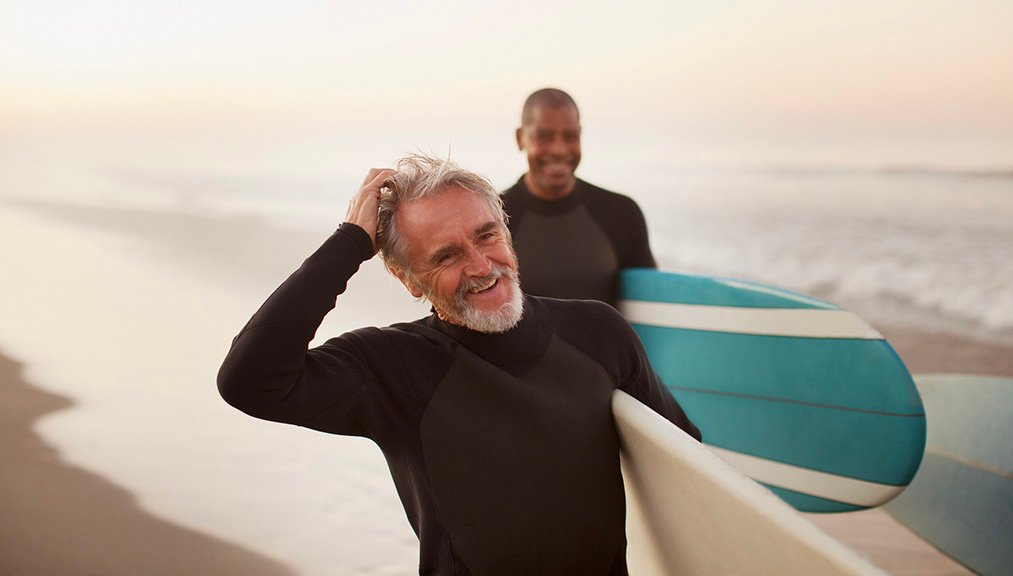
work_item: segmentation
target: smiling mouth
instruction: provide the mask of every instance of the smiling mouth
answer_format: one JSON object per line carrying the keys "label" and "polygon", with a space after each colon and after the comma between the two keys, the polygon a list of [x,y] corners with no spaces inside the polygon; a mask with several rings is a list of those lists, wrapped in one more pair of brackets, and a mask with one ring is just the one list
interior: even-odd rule
{"label": "smiling mouth", "polygon": [[475,285],[469,286],[468,293],[475,294],[486,291],[492,288],[497,284],[499,279],[498,276],[490,279],[486,282],[482,284]]}

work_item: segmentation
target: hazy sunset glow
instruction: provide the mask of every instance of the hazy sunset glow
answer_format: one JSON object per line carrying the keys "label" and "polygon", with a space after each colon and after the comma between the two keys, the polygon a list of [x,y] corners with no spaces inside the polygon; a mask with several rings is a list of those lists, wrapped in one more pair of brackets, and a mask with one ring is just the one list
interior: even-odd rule
{"label": "hazy sunset glow", "polygon": [[126,1],[71,2],[12,0],[0,7],[0,123],[16,139],[86,136],[178,138],[283,133],[294,138],[322,138],[339,131],[356,135],[381,129],[390,137],[413,144],[424,133],[438,146],[467,139],[461,134],[500,133],[514,126],[520,101],[530,90],[550,84],[574,93],[595,133],[649,144],[654,139],[687,151],[683,163],[705,160],[733,163],[751,160],[943,164],[1000,168],[1013,154],[1013,41],[1013,4],[999,1],[861,2],[739,2],[733,3],[639,2],[620,10],[605,2],[546,7],[537,2],[427,5],[393,2],[358,4],[324,2]]}

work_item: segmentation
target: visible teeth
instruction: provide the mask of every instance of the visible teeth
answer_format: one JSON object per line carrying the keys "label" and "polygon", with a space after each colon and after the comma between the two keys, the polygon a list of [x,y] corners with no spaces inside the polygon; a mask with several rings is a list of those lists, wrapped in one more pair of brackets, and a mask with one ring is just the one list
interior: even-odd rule
{"label": "visible teeth", "polygon": [[492,287],[496,283],[496,279],[494,278],[484,285],[472,286],[469,290],[472,294],[484,291]]}

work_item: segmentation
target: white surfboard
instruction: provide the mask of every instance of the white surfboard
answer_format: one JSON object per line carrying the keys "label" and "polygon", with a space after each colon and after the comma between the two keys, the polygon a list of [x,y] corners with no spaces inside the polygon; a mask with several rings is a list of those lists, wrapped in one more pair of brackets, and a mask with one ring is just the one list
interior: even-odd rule
{"label": "white surfboard", "polygon": [[820,530],[770,491],[733,468],[712,451],[624,392],[618,391],[613,396],[613,411],[621,443],[621,461],[627,496],[628,560],[631,574],[638,576],[666,576],[674,574],[690,576],[816,574],[831,576],[846,575],[880,575],[884,573]]}

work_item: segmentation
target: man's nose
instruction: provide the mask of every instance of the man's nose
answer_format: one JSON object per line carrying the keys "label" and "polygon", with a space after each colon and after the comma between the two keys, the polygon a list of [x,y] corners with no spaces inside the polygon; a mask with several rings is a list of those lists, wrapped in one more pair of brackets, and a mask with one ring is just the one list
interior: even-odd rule
{"label": "man's nose", "polygon": [[563,136],[559,135],[551,139],[549,145],[549,152],[556,155],[565,155],[569,153],[569,149]]}
{"label": "man's nose", "polygon": [[467,260],[464,272],[468,275],[478,277],[488,275],[492,270],[492,265],[488,257],[479,249],[471,247],[466,254]]}

